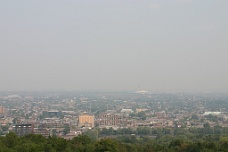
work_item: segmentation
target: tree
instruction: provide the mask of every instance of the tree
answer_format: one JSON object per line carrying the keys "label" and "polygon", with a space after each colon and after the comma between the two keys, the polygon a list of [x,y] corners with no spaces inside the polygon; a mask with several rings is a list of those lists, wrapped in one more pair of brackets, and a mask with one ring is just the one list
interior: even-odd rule
{"label": "tree", "polygon": [[73,144],[78,145],[80,144],[85,145],[93,143],[92,142],[92,141],[90,137],[86,135],[80,135],[78,136],[73,138],[72,140]]}
{"label": "tree", "polygon": [[214,126],[214,134],[217,134],[218,135],[222,133],[222,127],[220,126]]}
{"label": "tree", "polygon": [[65,135],[69,133],[70,132],[70,128],[68,124],[65,124],[64,126],[64,130],[63,131]]}
{"label": "tree", "polygon": [[210,126],[209,123],[206,123],[202,126],[205,128],[202,128],[202,133],[207,134],[212,134],[213,132],[213,131]]}
{"label": "tree", "polygon": [[109,139],[102,139],[95,144],[95,151],[98,152],[119,152],[118,148],[118,144],[117,141],[113,140],[108,138]]}
{"label": "tree", "polygon": [[138,127],[137,129],[138,135],[146,135],[150,134],[150,128],[146,127]]}
{"label": "tree", "polygon": [[22,141],[23,140],[35,143],[37,144],[44,143],[46,142],[46,138],[43,136],[39,134],[38,135],[36,134],[29,134],[27,135],[20,137]]}
{"label": "tree", "polygon": [[142,117],[140,118],[145,117],[145,113],[146,112],[142,111],[138,113],[138,117]]}
{"label": "tree", "polygon": [[87,130],[84,134],[91,138],[91,139],[95,141],[96,140],[98,139],[98,131],[96,130]]}
{"label": "tree", "polygon": [[66,140],[62,138],[58,138],[55,136],[51,137],[48,138],[48,143],[51,144],[54,149],[59,152],[64,152],[67,146],[67,141]]}
{"label": "tree", "polygon": [[221,151],[227,151],[228,147],[228,137],[222,137],[220,140],[220,147]]}
{"label": "tree", "polygon": [[198,120],[200,118],[195,114],[194,113],[191,117],[191,119]]}
{"label": "tree", "polygon": [[30,142],[28,143],[23,143],[23,144],[18,146],[17,149],[18,151],[27,152],[38,152],[43,151],[43,148],[41,144],[37,144]]}
{"label": "tree", "polygon": [[80,135],[76,137],[74,137],[71,141],[71,145],[73,146],[73,150],[74,148],[76,152],[92,152],[94,151],[94,147],[93,142],[89,136],[85,135]]}
{"label": "tree", "polygon": [[170,148],[176,151],[183,152],[181,151],[186,151],[187,150],[190,143],[182,139],[176,139],[172,141],[171,141],[169,145],[169,149]]}
{"label": "tree", "polygon": [[5,140],[5,144],[8,148],[12,148],[12,147],[16,146],[19,140],[18,141],[18,137],[15,133],[11,132],[8,132],[10,133],[6,134]]}

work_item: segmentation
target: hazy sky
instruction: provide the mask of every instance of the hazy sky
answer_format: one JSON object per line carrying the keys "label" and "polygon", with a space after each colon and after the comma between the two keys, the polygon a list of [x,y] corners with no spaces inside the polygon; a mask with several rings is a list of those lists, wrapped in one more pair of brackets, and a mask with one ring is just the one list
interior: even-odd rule
{"label": "hazy sky", "polygon": [[0,0],[0,91],[23,90],[39,91],[44,90],[106,90],[110,91],[143,89],[151,91],[205,91],[228,92],[228,0],[25,0]]}

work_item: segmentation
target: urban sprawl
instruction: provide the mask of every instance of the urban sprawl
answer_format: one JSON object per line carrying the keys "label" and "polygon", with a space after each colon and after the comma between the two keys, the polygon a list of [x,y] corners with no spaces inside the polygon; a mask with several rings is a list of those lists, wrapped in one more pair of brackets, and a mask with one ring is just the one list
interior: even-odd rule
{"label": "urban sprawl", "polygon": [[4,92],[0,93],[0,135],[5,136],[8,132],[13,132],[20,136],[28,134],[40,134],[46,137],[51,136],[57,136],[67,139],[71,139],[79,135],[84,133],[96,138],[111,137],[117,135],[128,135],[157,137],[160,134],[174,134],[188,130],[193,132],[205,127],[209,127],[212,133],[224,131],[228,131],[228,95],[220,93],[152,93],[142,90],[134,92],[17,92]]}

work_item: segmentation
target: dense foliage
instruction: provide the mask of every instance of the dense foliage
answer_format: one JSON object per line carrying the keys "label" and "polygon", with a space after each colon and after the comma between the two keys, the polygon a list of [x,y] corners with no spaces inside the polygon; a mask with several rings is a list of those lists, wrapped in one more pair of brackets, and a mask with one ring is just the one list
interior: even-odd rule
{"label": "dense foliage", "polygon": [[[175,136],[179,135],[183,135],[185,136],[189,134],[196,135],[194,136],[198,135],[202,136],[203,135],[228,135],[228,127],[222,127],[218,125],[211,127],[210,126],[208,123],[205,123],[202,128],[191,127],[191,128],[176,127],[170,128],[153,128],[146,126],[141,126],[136,128],[138,129],[126,128],[120,128],[116,130],[115,130],[112,128],[106,129],[108,128],[99,129],[97,130],[100,137],[101,136],[107,136],[126,135],[131,135],[133,134],[141,136],[156,136],[158,137],[166,135],[175,135]],[[90,133],[91,131],[90,130],[86,132],[88,136],[89,135],[92,133]]]}
{"label": "dense foliage", "polygon": [[154,152],[158,151],[171,152],[209,152],[228,151],[228,135],[195,135],[177,136],[165,135],[158,138],[143,137],[139,137],[134,135],[121,135],[114,139],[112,138],[104,138],[97,140],[92,139],[86,135],[82,135],[75,137],[71,140],[66,140],[62,138],[54,137],[50,137],[46,138],[40,135],[34,135],[32,134],[20,137],[11,132],[4,137],[0,137],[0,152],[15,152],[19,151],[28,152],[87,152],[103,152],[107,151],[112,152]]}

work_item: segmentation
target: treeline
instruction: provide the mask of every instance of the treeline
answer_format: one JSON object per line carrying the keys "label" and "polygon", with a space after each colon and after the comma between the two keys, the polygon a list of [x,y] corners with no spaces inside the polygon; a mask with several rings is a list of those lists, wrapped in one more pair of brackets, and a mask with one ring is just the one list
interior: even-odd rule
{"label": "treeline", "polygon": [[198,136],[186,138],[188,136],[172,136],[166,135],[156,139],[145,137],[138,137],[134,135],[130,135],[120,136],[114,139],[110,138],[104,138],[97,140],[92,140],[88,135],[82,135],[75,137],[71,140],[66,140],[55,136],[46,138],[40,135],[36,135],[32,134],[20,137],[15,134],[11,132],[4,137],[0,136],[0,152],[19,152],[17,151],[26,152],[209,152],[219,152],[219,151],[223,152],[228,151],[228,136],[212,135]]}
{"label": "treeline", "polygon": [[197,127],[187,128],[178,127],[170,128],[157,128],[145,127],[141,126],[136,128],[138,129],[126,128],[120,128],[116,130],[115,130],[112,128],[107,129],[107,128],[100,129],[97,131],[99,136],[103,136],[120,135],[129,135],[133,134],[141,136],[154,136],[173,135],[184,135],[188,134],[199,135],[228,135],[228,127],[223,127],[219,126],[209,127],[211,126],[207,123],[206,122],[203,126],[203,128],[195,128]]}

